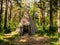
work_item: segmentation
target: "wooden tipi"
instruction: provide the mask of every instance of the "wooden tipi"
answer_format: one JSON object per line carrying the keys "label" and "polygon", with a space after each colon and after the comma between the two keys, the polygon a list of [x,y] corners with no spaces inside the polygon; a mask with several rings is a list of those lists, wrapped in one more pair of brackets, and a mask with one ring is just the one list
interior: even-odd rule
{"label": "wooden tipi", "polygon": [[22,34],[21,35],[26,33],[33,34],[38,31],[37,30],[37,29],[32,18],[29,14],[28,11],[25,11],[20,23],[19,24],[17,30],[16,28],[16,33]]}

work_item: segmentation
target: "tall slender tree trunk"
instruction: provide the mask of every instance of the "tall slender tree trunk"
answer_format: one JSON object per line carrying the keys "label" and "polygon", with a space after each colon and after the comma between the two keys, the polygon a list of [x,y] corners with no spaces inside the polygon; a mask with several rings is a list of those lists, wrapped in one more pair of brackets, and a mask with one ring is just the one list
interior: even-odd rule
{"label": "tall slender tree trunk", "polygon": [[60,44],[60,0],[58,0],[58,41]]}
{"label": "tall slender tree trunk", "polygon": [[11,13],[12,9],[12,1],[10,0],[8,0],[9,12],[10,13],[8,17],[10,23],[11,17],[12,11]]}
{"label": "tall slender tree trunk", "polygon": [[53,24],[53,20],[52,9],[52,0],[50,0],[50,27],[49,32],[52,33],[53,29],[52,30]]}
{"label": "tall slender tree trunk", "polygon": [[12,4],[11,0],[9,0],[10,6],[10,10],[9,21],[9,30],[10,32],[10,27],[11,21],[11,17],[12,11],[11,13],[12,9]]}
{"label": "tall slender tree trunk", "polygon": [[12,4],[11,0],[10,1],[10,16],[9,20],[11,20],[11,16],[12,12],[11,13],[12,9]]}
{"label": "tall slender tree trunk", "polygon": [[7,13],[8,7],[8,3],[7,2],[9,1],[6,0],[6,7],[5,14],[4,25],[4,30],[8,29],[7,28]]}
{"label": "tall slender tree trunk", "polygon": [[2,31],[2,18],[3,6],[2,8],[3,4],[3,0],[0,0],[0,28]]}

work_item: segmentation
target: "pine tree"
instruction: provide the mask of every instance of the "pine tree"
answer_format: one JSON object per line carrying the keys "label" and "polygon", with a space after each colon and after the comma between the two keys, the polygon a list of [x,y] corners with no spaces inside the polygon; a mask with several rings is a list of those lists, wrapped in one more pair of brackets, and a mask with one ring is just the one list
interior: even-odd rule
{"label": "pine tree", "polygon": [[8,4],[8,0],[6,0],[6,6],[5,13],[4,24],[4,29],[6,32],[7,26],[7,16]]}
{"label": "pine tree", "polygon": [[52,0],[50,0],[50,27],[49,32],[52,33],[53,29],[52,30],[53,24],[53,16],[52,11],[53,13],[52,8]]}
{"label": "pine tree", "polygon": [[3,7],[2,8],[3,4],[3,0],[0,0],[0,28],[2,32],[2,19]]}

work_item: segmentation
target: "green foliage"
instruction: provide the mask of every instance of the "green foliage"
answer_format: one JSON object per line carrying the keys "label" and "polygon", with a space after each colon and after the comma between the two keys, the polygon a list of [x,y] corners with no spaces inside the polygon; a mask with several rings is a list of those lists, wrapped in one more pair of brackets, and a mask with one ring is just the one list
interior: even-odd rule
{"label": "green foliage", "polygon": [[[18,25],[17,19],[16,21],[13,22],[12,20],[11,22],[9,21],[7,26],[7,30],[6,28],[5,33],[9,33],[16,30],[16,29]],[[11,23],[9,25],[9,22]]]}
{"label": "green foliage", "polygon": [[0,42],[3,42],[3,38],[0,34]]}
{"label": "green foliage", "polygon": [[13,31],[17,28],[18,23],[16,22],[14,22],[10,24],[10,28],[12,32]]}
{"label": "green foliage", "polygon": [[[36,35],[41,36],[50,36],[51,40],[51,45],[57,45],[58,36],[57,32],[58,28],[57,19],[57,7],[58,9],[57,4],[57,0],[53,0],[52,10],[53,12],[52,11],[53,15],[53,21],[52,32],[51,30],[52,34],[52,36],[49,30],[50,24],[50,19],[49,10],[51,9],[47,9],[51,6],[48,6],[50,2],[47,1],[47,0],[42,1],[44,0],[41,1],[40,3],[40,1],[37,3],[32,4],[31,8],[30,6],[30,12],[29,10],[31,17],[32,17],[35,24],[38,30],[38,33],[37,31]],[[14,4],[12,6],[11,15],[11,19],[9,21],[10,13],[10,9],[9,11],[10,7],[8,7],[8,11],[7,16],[8,14],[6,21],[7,19],[7,28],[4,30],[4,19],[5,15],[3,10],[3,14],[1,15],[3,15],[0,20],[1,20],[1,22],[0,29],[1,27],[0,32],[0,35],[4,34],[4,32],[5,30],[5,33],[12,33],[10,32],[15,31],[19,23],[19,19],[22,20],[20,19],[23,17],[19,15],[25,15],[24,14],[24,10],[26,10],[25,6],[24,8],[21,8],[21,6],[24,6],[22,4],[17,2],[16,4],[16,1],[16,0],[15,1],[15,2],[11,4]],[[45,13],[42,11],[46,11],[47,13],[45,17],[45,24],[41,24],[44,23],[42,21],[42,14],[38,14],[40,13]],[[3,38],[4,37],[0,36],[0,42],[3,42]],[[18,36],[13,36],[12,38],[8,38],[11,40],[15,38],[16,37]],[[19,13],[22,11],[22,14]],[[45,31],[43,28],[44,25]],[[49,3],[47,4],[46,4],[47,2]],[[43,14],[44,17],[45,14]],[[8,43],[5,44],[8,45]],[[21,17],[19,18],[19,17],[19,16]],[[47,5],[47,8],[46,6]],[[1,26],[1,25],[2,25],[3,26]],[[59,44],[58,43],[58,45],[59,45]]]}

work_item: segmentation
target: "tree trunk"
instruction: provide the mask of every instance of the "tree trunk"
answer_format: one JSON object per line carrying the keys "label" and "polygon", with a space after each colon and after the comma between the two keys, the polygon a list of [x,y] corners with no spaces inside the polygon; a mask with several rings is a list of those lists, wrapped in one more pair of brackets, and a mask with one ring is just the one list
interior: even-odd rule
{"label": "tree trunk", "polygon": [[7,0],[6,1],[6,6],[5,15],[4,24],[4,28],[6,31],[7,27],[7,15],[8,5]]}
{"label": "tree trunk", "polygon": [[9,21],[9,30],[10,32],[10,27],[11,21],[11,17],[12,11],[11,13],[12,9],[12,4],[11,0],[9,0],[10,6],[10,10]]}
{"label": "tree trunk", "polygon": [[8,20],[11,20],[11,16],[12,12],[11,14],[12,8],[12,2],[10,0],[10,19]]}
{"label": "tree trunk", "polygon": [[58,0],[58,9],[59,7],[58,12],[58,41],[60,44],[60,0]]}
{"label": "tree trunk", "polygon": [[3,0],[0,0],[0,28],[2,31],[2,14],[3,10],[2,6],[3,4]]}
{"label": "tree trunk", "polygon": [[52,9],[52,0],[50,0],[50,27],[49,32],[52,33],[53,29],[52,30],[53,24],[53,20]]}

